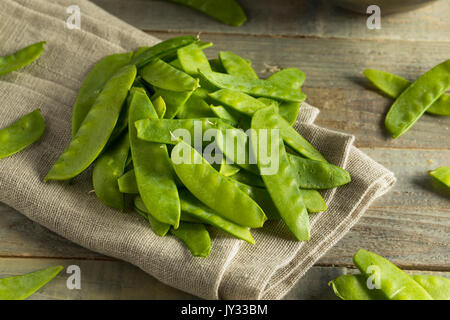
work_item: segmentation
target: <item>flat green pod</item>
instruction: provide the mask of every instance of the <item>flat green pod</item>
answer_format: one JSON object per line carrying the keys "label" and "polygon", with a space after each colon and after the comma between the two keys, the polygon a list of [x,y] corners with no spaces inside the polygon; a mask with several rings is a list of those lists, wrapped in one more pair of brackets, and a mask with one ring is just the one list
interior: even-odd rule
{"label": "flat green pod", "polygon": [[129,170],[117,179],[118,188],[121,193],[130,194],[139,194],[139,190],[137,184],[134,169],[130,169],[132,170]]}
{"label": "flat green pod", "polygon": [[219,51],[219,57],[220,61],[226,72],[231,75],[239,75],[244,77],[253,78],[259,78],[249,62],[236,54],[230,51]]}
{"label": "flat green pod", "polygon": [[173,119],[180,111],[192,95],[193,91],[189,91],[181,92],[172,91],[156,87],[153,87],[155,93],[152,98],[156,99],[161,96],[165,102],[166,106],[166,110],[164,118],[169,119]]}
{"label": "flat green pod", "polygon": [[36,142],[43,134],[45,130],[45,122],[41,114],[39,109],[37,109],[23,117],[10,126],[0,130],[0,159],[3,159],[21,151]]}
{"label": "flat green pod", "polygon": [[184,72],[192,76],[198,76],[199,70],[203,72],[211,72],[212,70],[208,60],[206,56],[200,47],[195,42],[178,50],[177,54],[179,62]]}
{"label": "flat green pod", "polygon": [[412,279],[425,289],[431,297],[435,300],[450,300],[450,279],[443,277],[439,276],[427,275],[412,275]]}
{"label": "flat green pod", "polygon": [[197,95],[193,94],[191,96],[181,108],[177,114],[177,118],[182,119],[191,119],[200,118],[215,117],[215,115],[211,109],[208,103],[206,103],[204,99]]}
{"label": "flat green pod", "polygon": [[134,200],[134,207],[137,212],[148,221],[152,229],[157,235],[162,237],[166,235],[169,231],[171,227],[171,225],[169,224],[163,223],[154,218],[149,212],[149,211],[142,200],[141,196],[136,196]]}
{"label": "flat green pod", "polygon": [[287,68],[279,71],[273,74],[265,80],[276,83],[279,85],[285,86],[295,91],[297,90],[300,91],[303,84],[307,76],[300,70],[296,68]]}
{"label": "flat green pod", "polygon": [[363,275],[360,274],[356,275],[344,275],[337,278],[329,282],[329,286],[331,286],[334,292],[340,299],[345,300],[386,300],[385,295],[378,289],[369,289],[367,286],[367,279]]}
{"label": "flat green pod", "polygon": [[170,228],[170,233],[182,241],[186,246],[189,250],[193,256],[200,257],[208,257],[211,250],[211,241],[209,233],[206,228],[203,224],[185,222],[181,222],[178,229]]}
{"label": "flat green pod", "polygon": [[167,109],[166,104],[164,100],[160,95],[152,100],[152,103],[156,111],[158,116],[160,119],[164,118],[165,114]]}
{"label": "flat green pod", "polygon": [[441,167],[439,168],[438,168],[429,172],[429,175],[447,187],[450,188],[450,167]]}
{"label": "flat green pod", "polygon": [[38,59],[41,55],[43,53],[46,42],[45,41],[36,43],[26,47],[10,55],[0,57],[0,76],[4,75],[11,72],[18,70],[24,67]]}

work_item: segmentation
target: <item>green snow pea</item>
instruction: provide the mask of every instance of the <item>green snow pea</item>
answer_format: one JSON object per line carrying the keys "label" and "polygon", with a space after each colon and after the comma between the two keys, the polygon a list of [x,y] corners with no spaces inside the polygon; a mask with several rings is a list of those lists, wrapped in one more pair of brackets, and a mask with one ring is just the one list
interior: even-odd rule
{"label": "green snow pea", "polygon": [[0,300],[24,300],[30,296],[53,279],[63,268],[62,266],[54,266],[45,269],[23,275],[11,277],[4,278],[0,279]]}
{"label": "green snow pea", "polygon": [[239,120],[235,117],[225,108],[221,106],[218,106],[210,105],[210,108],[215,115],[216,116],[220,118],[229,122],[234,126],[238,124]]}
{"label": "green snow pea", "polygon": [[81,126],[67,148],[53,166],[43,181],[54,180],[68,180],[73,178],[82,172],[92,164],[102,151],[111,135],[120,115],[121,109],[136,75],[136,66],[130,65],[122,68],[108,81],[89,112],[86,117]]}
{"label": "green snow pea", "polygon": [[206,228],[203,224],[185,222],[181,222],[178,229],[170,228],[170,233],[176,237],[184,243],[189,250],[193,256],[208,258],[211,248],[211,241],[209,233]]}
{"label": "green snow pea", "polygon": [[155,95],[151,98],[155,98],[162,97],[166,104],[166,111],[164,117],[168,119],[174,118],[179,112],[191,96],[193,91],[178,92],[167,90],[162,88],[154,87]]}
{"label": "green snow pea", "polygon": [[111,143],[114,143],[118,138],[122,136],[122,135],[128,127],[129,107],[128,101],[125,101],[114,129],[111,135],[107,144],[107,148]]}
{"label": "green snow pea", "polygon": [[279,105],[278,112],[291,126],[297,121],[295,120],[297,120],[301,105],[301,103],[295,102],[283,102]]}
{"label": "green snow pea", "polygon": [[239,166],[232,164],[229,163],[229,159],[228,161],[225,156],[223,159],[221,163],[219,173],[223,175],[224,176],[229,177],[237,174],[241,169]]}
{"label": "green snow pea", "polygon": [[258,187],[265,187],[265,185],[260,175],[259,174],[255,174],[251,172],[247,171],[240,171],[229,177],[234,180],[235,180],[247,185]]}
{"label": "green snow pea", "polygon": [[432,300],[432,298],[423,287],[422,287],[409,276],[396,266],[377,254],[364,250],[360,250],[353,256],[353,261],[363,275],[367,278],[371,276],[379,283],[380,289],[389,300]]}
{"label": "green snow pea", "polygon": [[426,290],[431,297],[435,300],[450,300],[450,280],[444,277],[428,275],[413,275],[412,278],[415,281]]}
{"label": "green snow pea", "polygon": [[233,75],[239,75],[244,77],[253,78],[258,78],[257,74],[251,66],[251,62],[248,61],[230,51],[220,51],[219,54],[219,58],[221,63],[228,74]]}
{"label": "green snow pea", "polygon": [[367,287],[367,279],[363,275],[359,274],[357,275],[344,275],[337,278],[329,282],[329,284],[332,288],[334,292],[340,299],[345,300],[386,300],[386,296],[379,290],[374,288],[372,290]]}
{"label": "green snow pea", "polygon": [[160,95],[152,100],[152,103],[156,111],[158,116],[160,119],[164,118],[164,116],[166,112],[167,109],[166,104],[164,100]]}
{"label": "green snow pea", "polygon": [[[243,226],[252,227],[256,228],[261,227],[267,218],[262,210],[251,198],[218,172],[193,148],[181,140],[172,151],[171,157],[174,169],[177,175],[189,191],[198,199],[209,207],[214,209],[218,214],[227,219]],[[182,159],[180,159],[179,152],[182,151]]]}
{"label": "green snow pea", "polygon": [[208,103],[204,102],[206,101],[198,95],[192,94],[191,96],[181,108],[176,117],[182,119],[203,118],[210,117],[215,117],[215,115],[211,109]]}
{"label": "green snow pea", "polygon": [[4,129],[0,130],[0,159],[8,157],[24,149],[34,143],[41,137],[45,130],[45,122],[41,114],[39,109],[38,109],[26,115],[10,126]]}
{"label": "green snow pea", "polygon": [[429,175],[436,179],[438,181],[445,185],[446,187],[450,188],[450,167],[441,167],[429,172]]}
{"label": "green snow pea", "polygon": [[242,8],[236,0],[169,0],[169,1],[187,6],[203,13],[226,24],[237,27],[243,24],[247,19],[246,15]]}
{"label": "green snow pea", "polygon": [[95,163],[95,165],[92,176],[94,189],[97,196],[104,204],[113,208],[123,211],[125,210],[125,202],[124,197],[119,188],[117,180],[119,178],[123,175],[130,148],[130,143],[128,134],[124,134],[120,140],[108,150],[99,157]]}
{"label": "green snow pea", "polygon": [[385,120],[385,125],[388,131],[392,134],[393,138],[397,138],[407,131],[421,116],[432,104],[450,88],[450,59],[436,66],[424,74],[402,92],[390,108]]}
{"label": "green snow pea", "polygon": [[281,86],[284,86],[292,90],[296,91],[300,91],[303,84],[307,76],[300,70],[296,68],[286,68],[275,73],[266,79],[266,81],[272,82],[277,84]]}
{"label": "green snow pea", "polygon": [[257,110],[264,108],[267,106],[264,102],[249,95],[245,93],[228,89],[222,89],[209,94],[212,99],[227,107],[239,112],[248,116],[252,116]]}
{"label": "green snow pea", "polygon": [[320,193],[316,190],[304,189],[300,188],[299,191],[302,197],[304,203],[309,213],[316,213],[326,211],[327,209],[326,203]]}
{"label": "green snow pea", "polygon": [[121,176],[117,181],[118,186],[121,193],[130,194],[139,194],[139,190],[137,186],[135,173],[133,168]]}
{"label": "green snow pea", "polygon": [[351,176],[347,171],[339,167],[326,162],[307,159],[290,154],[288,155],[291,165],[297,173],[297,182],[300,188],[309,189],[329,189],[345,185],[351,181]]}
{"label": "green snow pea", "polygon": [[177,53],[178,59],[183,70],[188,74],[192,76],[197,76],[199,71],[206,72],[211,72],[212,70],[208,60],[206,56],[202,50],[195,42],[178,50]]}
{"label": "green snow pea", "polygon": [[294,91],[288,88],[276,84],[271,81],[249,78],[241,76],[231,75],[214,72],[208,72],[206,73],[200,72],[200,76],[214,87],[221,89],[228,89],[241,92],[246,93],[252,96],[270,98],[281,101],[302,102],[306,99],[306,95],[299,91]]}
{"label": "green snow pea", "polygon": [[136,196],[134,200],[134,207],[136,211],[148,221],[152,229],[157,235],[162,237],[166,235],[168,233],[171,226],[168,224],[160,222],[151,215],[148,210],[141,198],[140,196]]}
{"label": "green snow pea", "polygon": [[178,49],[195,42],[199,40],[192,36],[179,36],[161,42],[151,47],[143,47],[138,50],[133,57],[131,63],[137,65],[138,68],[141,68],[153,60],[157,58],[162,58],[176,54]]}
{"label": "green snow pea", "polygon": [[158,119],[158,116],[152,104],[145,91],[140,88],[134,88],[131,93],[132,96],[130,104],[129,127],[130,144],[133,161],[136,180],[140,195],[150,214],[160,222],[169,224],[177,228],[180,220],[180,205],[178,193],[174,178],[166,145],[158,143],[149,142],[138,139],[137,135],[137,131],[133,124],[138,120],[143,119]]}
{"label": "green snow pea", "polygon": [[80,88],[73,108],[72,121],[72,137],[76,137],[75,136],[94,103],[109,79],[119,70],[130,63],[133,53],[114,54],[104,57],[93,67],[83,82]]}
{"label": "green snow pea", "polygon": [[[381,91],[390,97],[396,99],[406,88],[410,86],[412,82],[408,80],[393,74],[386,72],[378,70],[372,69],[366,69],[363,73],[370,82]],[[438,98],[425,112],[436,115],[446,116],[450,116],[450,95],[444,94]]]}
{"label": "green snow pea", "polygon": [[[277,208],[280,215],[297,240],[301,241],[310,239],[309,216],[298,185],[296,181],[296,173],[291,166],[283,143],[280,137],[277,141],[273,141],[268,133],[267,138],[269,144],[277,144],[278,151],[278,155],[277,159],[269,159],[270,164],[274,165],[273,161],[278,161],[278,172],[273,174],[267,174],[261,176],[271,197]],[[251,125],[252,129],[251,138],[252,145],[258,164],[260,171],[265,165],[258,156],[258,150],[263,147],[260,140],[263,130],[272,130],[277,129],[278,123],[274,107],[268,107],[259,110],[253,115]],[[266,146],[267,149],[271,151],[271,147]]]}
{"label": "green snow pea", "polygon": [[150,63],[140,70],[140,75],[145,81],[153,86],[167,90],[171,91],[180,92],[192,91],[199,87],[198,80],[190,76],[184,72],[180,71],[169,64],[160,59],[157,59]]}
{"label": "green snow pea", "polygon": [[238,225],[230,221],[225,219],[218,215],[211,209],[206,206],[197,199],[190,193],[186,190],[180,190],[180,197],[182,213],[190,215],[197,219],[201,220],[202,222],[216,227],[237,238],[248,242],[254,245],[254,240],[248,228]]}
{"label": "green snow pea", "polygon": [[10,55],[6,56],[0,57],[0,76],[4,75],[11,72],[18,70],[24,67],[38,59],[41,55],[44,50],[44,47],[46,43],[45,41],[43,42],[35,43],[16,52]]}

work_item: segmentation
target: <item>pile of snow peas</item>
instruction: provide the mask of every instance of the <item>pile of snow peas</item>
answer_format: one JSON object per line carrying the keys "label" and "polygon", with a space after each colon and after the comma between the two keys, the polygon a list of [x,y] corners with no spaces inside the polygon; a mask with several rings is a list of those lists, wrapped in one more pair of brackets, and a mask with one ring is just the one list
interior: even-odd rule
{"label": "pile of snow peas", "polygon": [[[231,52],[220,52],[217,59],[208,60],[203,50],[213,45],[190,36],[181,36],[164,41],[152,47],[143,47],[134,52],[112,55],[104,58],[93,67],[80,88],[73,110],[72,141],[47,174],[45,180],[71,181],[94,163],[92,177],[95,194],[106,205],[122,211],[129,211],[130,207],[148,221],[153,231],[163,237],[170,233],[182,241],[194,256],[207,257],[211,249],[211,239],[206,225],[217,228],[236,238],[254,244],[249,228],[261,228],[267,219],[282,219],[297,241],[310,240],[309,214],[326,210],[326,204],[318,190],[339,187],[351,181],[349,172],[332,164],[292,127],[305,96],[300,90],[306,76],[299,69],[291,68],[282,70],[265,79],[260,79],[247,60]],[[270,175],[261,175],[261,169],[268,164],[250,151],[261,148],[259,136],[266,129],[279,131],[279,138],[272,141],[279,158],[279,171]],[[198,145],[182,136],[174,137],[174,133],[181,129],[194,136],[199,128],[204,132],[213,130],[216,162],[206,159],[202,153],[209,147],[203,141]],[[235,140],[247,147],[233,152],[226,147]],[[178,162],[174,151],[181,149],[190,162]],[[244,130],[252,129],[253,137]]]}
{"label": "pile of snow peas", "polygon": [[329,283],[336,295],[343,300],[450,300],[450,280],[444,277],[428,275],[416,275],[410,276],[393,264],[384,258],[374,253],[364,250],[360,250],[353,256],[353,261],[361,273],[353,275],[344,275],[337,278]]}

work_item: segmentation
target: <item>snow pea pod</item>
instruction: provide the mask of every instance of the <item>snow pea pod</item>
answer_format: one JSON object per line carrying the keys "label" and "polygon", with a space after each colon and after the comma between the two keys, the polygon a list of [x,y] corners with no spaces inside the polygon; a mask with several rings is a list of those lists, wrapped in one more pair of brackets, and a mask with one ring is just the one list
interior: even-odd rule
{"label": "snow pea pod", "polygon": [[170,233],[176,237],[184,243],[189,250],[193,256],[208,258],[211,248],[211,241],[209,233],[204,225],[202,224],[185,222],[181,222],[179,228],[175,230],[176,229],[170,228]]}
{"label": "snow pea pod", "polygon": [[211,117],[215,117],[215,115],[211,109],[208,103],[206,103],[204,99],[199,96],[193,93],[191,96],[181,108],[177,115],[177,118],[184,119],[202,118]]}
{"label": "snow pea pod", "polygon": [[183,70],[188,74],[192,76],[197,76],[200,69],[203,72],[211,72],[212,70],[208,60],[202,49],[195,43],[189,45],[179,49],[177,52],[178,59]]}
{"label": "snow pea pod", "polygon": [[219,58],[224,68],[228,74],[233,75],[239,75],[244,77],[253,78],[258,78],[257,74],[251,66],[251,62],[248,61],[230,51],[219,51]]}
{"label": "snow pea pod", "polygon": [[201,77],[213,86],[219,89],[228,89],[241,92],[246,93],[252,96],[271,98],[277,100],[283,101],[302,102],[306,99],[306,95],[299,91],[295,91],[266,80],[256,79],[233,75],[224,74],[215,72],[208,72],[206,73],[200,72]]}
{"label": "snow pea pod", "polygon": [[80,88],[73,108],[72,121],[72,137],[76,137],[75,136],[84,120],[107,82],[117,71],[130,63],[133,53],[118,54],[114,54],[103,58],[93,67],[83,82]]}
{"label": "snow pea pod", "polygon": [[176,54],[177,50],[180,48],[195,42],[199,40],[192,36],[179,36],[161,42],[151,47],[141,47],[136,53],[133,57],[131,63],[136,65],[138,68],[142,68],[153,60],[157,58],[163,58],[171,55]]}
{"label": "snow pea pod", "polygon": [[160,95],[152,100],[152,103],[156,111],[158,116],[161,120],[162,117],[163,119],[167,109],[166,104],[164,100]]}
{"label": "snow pea pod", "polygon": [[266,107],[267,105],[263,102],[245,93],[228,89],[222,89],[209,94],[210,97],[219,103],[225,106],[248,116],[251,116],[258,110]]}
{"label": "snow pea pod", "polygon": [[[296,180],[296,173],[291,166],[282,141],[280,137],[277,142],[272,139],[268,139],[270,144],[276,144],[278,155],[277,159],[269,159],[268,162],[273,165],[273,161],[278,161],[278,173],[262,175],[262,178],[271,197],[278,210],[280,215],[297,240],[301,241],[310,239],[310,235],[309,218],[308,213]],[[253,115],[251,125],[252,128],[251,139],[253,150],[260,150],[263,146],[260,138],[264,130],[272,130],[277,129],[277,119],[274,107],[268,107],[259,110]],[[255,155],[258,165],[261,171],[265,165],[257,154]],[[268,138],[272,138],[269,133]],[[266,147],[270,150],[272,148]]]}
{"label": "snow pea pod", "polygon": [[[390,97],[396,99],[406,88],[410,86],[412,82],[408,80],[393,74],[386,72],[374,69],[366,69],[363,73],[370,82],[381,91]],[[436,115],[446,116],[450,116],[450,95],[444,94],[438,98],[425,112]]]}
{"label": "snow pea pod", "polygon": [[432,300],[432,298],[423,287],[422,287],[409,276],[396,266],[377,254],[361,249],[354,255],[353,260],[355,264],[366,279],[370,276],[374,276],[375,281],[377,281],[380,287],[380,289],[389,300]]}
{"label": "snow pea pod", "polygon": [[104,204],[113,208],[123,211],[125,210],[125,202],[124,197],[119,188],[117,181],[117,179],[123,175],[130,148],[130,143],[128,134],[124,134],[120,140],[107,151],[100,156],[96,161],[92,176],[94,189],[97,196]]}
{"label": "snow pea pod", "polygon": [[140,70],[140,75],[145,81],[153,86],[167,90],[171,91],[180,92],[192,91],[199,87],[198,81],[184,72],[180,71],[169,64],[165,62],[160,59],[156,59],[150,63]]}
{"label": "snow pea pod", "polygon": [[171,226],[168,224],[160,222],[151,215],[145,205],[140,196],[136,196],[134,200],[134,207],[136,211],[148,221],[152,229],[157,235],[162,237],[166,235],[168,233]]}
{"label": "snow pea pod", "polygon": [[300,90],[307,76],[300,70],[296,68],[286,68],[275,73],[270,76],[266,80],[277,84],[282,86],[286,86],[292,90]]}
{"label": "snow pea pod", "polygon": [[43,181],[54,180],[68,180],[73,178],[81,173],[92,164],[104,148],[109,139],[118,120],[122,106],[136,75],[136,67],[132,65],[128,65],[119,70],[107,83],[87,115],[81,126],[67,148],[53,166]]}
{"label": "snow pea pod", "polygon": [[121,193],[130,194],[139,194],[139,190],[136,182],[136,178],[134,170],[135,169],[131,169],[121,176],[117,181],[118,186]]}
{"label": "snow pea pod", "polygon": [[278,112],[291,126],[297,121],[295,120],[297,120],[301,105],[301,103],[295,102],[283,102],[279,105]]}
{"label": "snow pea pod", "polygon": [[219,173],[223,175],[224,176],[229,177],[235,175],[239,172],[240,172],[241,168],[233,164],[230,164],[228,160],[224,157],[221,163]]}
{"label": "snow pea pod", "polygon": [[450,88],[450,59],[436,66],[421,76],[412,84],[402,92],[391,107],[385,119],[385,125],[388,131],[392,134],[393,138],[397,138],[406,132],[421,116],[432,104]]}
{"label": "snow pea pod", "polygon": [[297,182],[300,188],[309,189],[329,189],[341,186],[350,182],[351,178],[350,174],[345,170],[339,167],[326,162],[307,159],[290,154],[288,155],[291,165],[297,173]]}
{"label": "snow pea pod", "polygon": [[441,167],[429,172],[429,175],[436,179],[438,181],[445,185],[446,187],[450,188],[450,167]]}
{"label": "snow pea pod", "polygon": [[444,278],[446,277],[427,275],[412,275],[412,279],[425,289],[431,297],[435,300],[450,300],[450,279]]}
{"label": "snow pea pod", "polygon": [[[261,227],[267,218],[262,210],[251,198],[218,172],[193,148],[181,140],[172,151],[172,161],[174,169],[177,175],[189,191],[199,200],[209,207],[214,209],[218,214],[227,219],[243,226],[252,227],[256,228]],[[182,161],[185,159],[180,159],[177,153],[181,150],[188,161]]]}
{"label": "snow pea pod", "polygon": [[48,268],[23,275],[11,277],[4,278],[0,279],[0,300],[24,300],[30,296],[53,279],[63,268],[62,266],[54,266]]}
{"label": "snow pea pod", "polygon": [[169,224],[177,228],[180,220],[180,203],[177,189],[173,175],[166,145],[158,143],[149,142],[138,139],[134,122],[141,119],[158,119],[158,116],[145,91],[140,88],[134,88],[131,93],[132,96],[130,104],[129,129],[131,152],[133,159],[136,180],[140,195],[150,214],[160,222]]}
{"label": "snow pea pod", "polygon": [[24,67],[38,59],[41,55],[44,50],[44,47],[46,43],[45,41],[43,42],[35,43],[20,50],[10,55],[6,56],[0,57],[0,76],[20,69]]}
{"label": "snow pea pod", "polygon": [[34,143],[41,137],[45,130],[45,122],[41,114],[39,109],[38,109],[26,115],[10,126],[4,129],[0,130],[0,159],[8,157],[24,149]]}
{"label": "snow pea pod", "polygon": [[226,24],[237,27],[243,24],[247,19],[246,15],[242,8],[236,0],[169,0],[169,1],[187,6],[203,13]]}
{"label": "snow pea pod", "polygon": [[359,274],[357,275],[344,275],[337,278],[329,282],[329,284],[332,288],[334,292],[340,299],[345,300],[386,300],[385,295],[379,290],[374,288],[372,290],[367,287],[367,279],[363,275]]}
{"label": "snow pea pod", "polygon": [[231,124],[235,127],[238,123],[239,122],[228,110],[221,106],[216,106],[210,105],[210,108],[215,115],[216,116],[219,118],[226,120]]}
{"label": "snow pea pod", "polygon": [[182,213],[190,215],[200,220],[204,223],[214,226],[239,239],[246,241],[254,245],[254,240],[248,228],[238,225],[230,221],[225,219],[218,215],[211,209],[206,206],[202,203],[186,190],[180,190],[180,197]]}
{"label": "snow pea pod", "polygon": [[155,91],[154,98],[162,97],[166,104],[166,111],[164,117],[167,119],[173,119],[179,112],[191,96],[194,91],[177,92],[164,89],[163,88],[153,87],[154,91]]}

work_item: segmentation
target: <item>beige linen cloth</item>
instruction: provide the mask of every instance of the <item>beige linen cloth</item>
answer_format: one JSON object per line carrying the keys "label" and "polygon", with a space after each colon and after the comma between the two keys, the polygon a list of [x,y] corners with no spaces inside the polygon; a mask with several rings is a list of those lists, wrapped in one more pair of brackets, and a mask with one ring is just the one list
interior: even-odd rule
{"label": "beige linen cloth", "polygon": [[[214,299],[280,299],[308,269],[355,224],[373,200],[388,191],[395,182],[393,174],[353,146],[354,137],[319,127],[313,124],[319,110],[304,103],[295,127],[333,163],[347,169],[352,174],[352,183],[324,193],[329,209],[325,212],[311,216],[312,236],[310,242],[297,242],[290,236],[282,222],[268,222],[263,229],[252,231],[257,244],[252,246],[232,238],[219,231],[214,231],[210,258],[194,258],[178,240],[170,236],[163,238],[156,236],[145,221],[136,214],[125,214],[106,207],[90,192],[92,188],[89,171],[76,179],[76,184],[43,183],[43,178],[70,140],[72,106],[82,81],[92,66],[105,55],[133,50],[140,46],[155,44],[158,40],[122,22],[86,0],[0,0],[0,55],[6,55],[35,42],[46,40],[48,45],[40,59],[26,68],[0,78],[0,128],[6,127],[28,112],[40,107],[48,128],[40,141],[22,152],[0,161],[0,200],[40,224],[70,240],[94,251],[130,262],[167,284],[203,298]],[[71,30],[66,27],[67,7],[75,4],[81,8],[81,30]]]}

